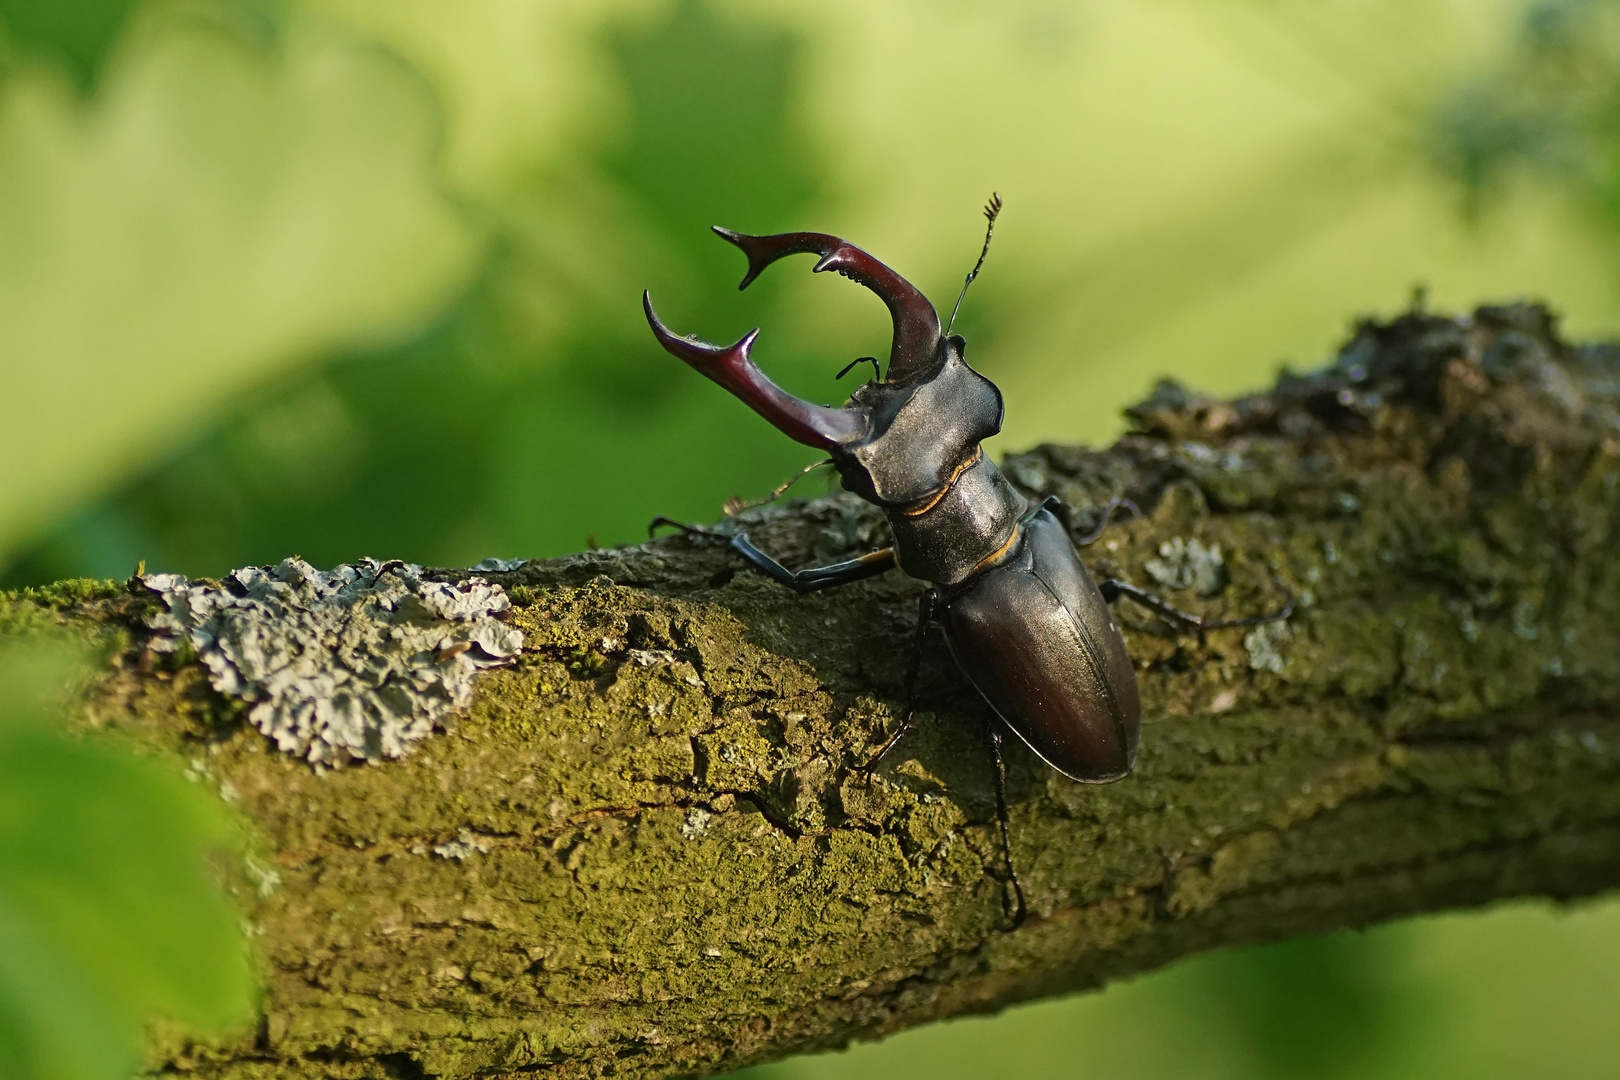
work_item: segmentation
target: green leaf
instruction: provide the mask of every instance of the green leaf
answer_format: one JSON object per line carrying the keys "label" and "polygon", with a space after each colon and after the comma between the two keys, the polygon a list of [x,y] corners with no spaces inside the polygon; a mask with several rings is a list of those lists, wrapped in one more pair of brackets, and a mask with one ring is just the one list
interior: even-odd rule
{"label": "green leaf", "polygon": [[254,983],[237,917],[222,895],[208,864],[208,855],[233,847],[231,827],[220,807],[171,771],[110,746],[74,741],[40,720],[42,688],[62,675],[61,660],[35,647],[29,664],[18,664],[15,648],[0,666],[0,1075],[19,1080],[123,1080],[138,1065],[142,1025],[160,1015],[195,1029],[216,1030],[246,1018],[255,1000]]}
{"label": "green leaf", "polygon": [[91,1078],[128,1076],[134,1062],[132,1050],[139,1038],[139,1025],[105,998],[84,976],[81,966],[23,917],[0,902],[0,1075],[19,1078]]}

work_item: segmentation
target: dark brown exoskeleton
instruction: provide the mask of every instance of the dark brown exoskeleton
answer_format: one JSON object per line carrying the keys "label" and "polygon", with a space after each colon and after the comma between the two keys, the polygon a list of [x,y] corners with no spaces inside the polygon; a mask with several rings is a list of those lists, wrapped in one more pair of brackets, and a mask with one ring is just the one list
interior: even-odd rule
{"label": "dark brown exoskeleton", "polygon": [[[770,264],[787,255],[810,252],[821,257],[813,270],[838,272],[878,294],[891,312],[894,330],[887,372],[857,389],[842,408],[811,404],[780,389],[749,359],[757,328],[727,348],[676,335],[662,324],[644,293],[645,314],[662,347],[737,396],[790,438],[828,453],[846,488],[885,511],[894,546],[838,564],[793,572],[753,545],[742,531],[728,537],[731,548],[759,570],[801,594],[846,584],[895,568],[931,584],[922,599],[916,640],[906,678],[907,719],[867,766],[868,770],[906,731],[922,642],[930,624],[940,623],[955,661],[1001,718],[1039,757],[1068,778],[1091,784],[1120,780],[1133,768],[1139,742],[1140,702],[1131,659],[1107,603],[1120,595],[1133,598],[1172,623],[1194,631],[1261,620],[1201,621],[1120,580],[1092,581],[1051,498],[1031,508],[979,445],[1000,430],[1004,407],[998,388],[964,361],[964,338],[942,331],[935,308],[915,287],[871,255],[832,235],[804,232],[753,237],[717,227],[713,230],[748,256],[744,289]],[[999,731],[986,729],[995,764],[1003,850],[1015,897],[1013,923],[1023,918],[1024,902],[1007,843],[1005,797]],[[993,226],[999,199],[985,211]],[[715,534],[659,518],[693,533]]]}

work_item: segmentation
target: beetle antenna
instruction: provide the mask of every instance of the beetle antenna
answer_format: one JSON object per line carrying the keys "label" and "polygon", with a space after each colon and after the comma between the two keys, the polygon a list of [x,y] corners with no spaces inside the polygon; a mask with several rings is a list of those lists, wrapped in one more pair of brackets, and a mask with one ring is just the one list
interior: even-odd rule
{"label": "beetle antenna", "polygon": [[874,369],[874,379],[881,379],[881,373],[878,360],[874,357],[858,357],[847,365],[837,373],[834,380],[840,380],[854,368],[863,363],[871,363]]}
{"label": "beetle antenna", "polygon": [[768,504],[778,499],[794,484],[813,470],[833,464],[832,458],[815,461],[799,471],[776,487],[770,494],[760,499],[745,501],[735,496],[725,502],[722,513],[729,518],[743,511]]}
{"label": "beetle antenna", "polygon": [[983,213],[987,220],[987,230],[982,250],[974,267],[966,276],[964,283],[953,310],[945,332],[948,337],[968,288],[975,279],[983,265],[991,243],[995,223],[1003,205],[998,193],[993,192],[991,198],[985,207]]}

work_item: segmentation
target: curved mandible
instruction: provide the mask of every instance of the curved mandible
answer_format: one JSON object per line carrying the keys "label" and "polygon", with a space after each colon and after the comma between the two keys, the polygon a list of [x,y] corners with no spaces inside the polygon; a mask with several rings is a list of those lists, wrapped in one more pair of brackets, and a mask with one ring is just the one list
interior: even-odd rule
{"label": "curved mandible", "polygon": [[714,232],[743,251],[750,265],[738,288],[746,288],[767,266],[786,255],[811,252],[822,256],[813,272],[834,271],[872,290],[889,307],[894,327],[887,379],[892,382],[931,368],[937,359],[941,335],[938,314],[924,295],[900,275],[868,253],[836,236],[811,232],[798,232],[753,237],[714,225]]}
{"label": "curved mandible", "polygon": [[750,349],[759,332],[756,328],[730,347],[722,347],[674,334],[658,318],[651,303],[650,292],[644,291],[644,312],[657,339],[666,350],[735,395],[789,437],[800,443],[825,450],[866,433],[867,417],[852,410],[812,404],[785,391],[772,382],[750,359]]}

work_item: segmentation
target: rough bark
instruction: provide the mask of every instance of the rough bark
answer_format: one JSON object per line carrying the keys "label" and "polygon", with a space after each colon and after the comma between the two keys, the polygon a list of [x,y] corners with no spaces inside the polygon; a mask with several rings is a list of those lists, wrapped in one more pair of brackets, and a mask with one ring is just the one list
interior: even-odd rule
{"label": "rough bark", "polygon": [[[1180,637],[1139,609],[1119,609],[1146,703],[1143,748],[1135,775],[1102,788],[1067,782],[1016,745],[1009,752],[1012,853],[1031,906],[1027,925],[1007,933],[990,770],[978,732],[991,718],[934,637],[923,661],[920,727],[867,783],[851,772],[895,725],[919,584],[896,576],[800,598],[743,569],[718,545],[681,537],[485,575],[506,585],[528,645],[518,666],[484,674],[470,712],[401,761],[322,772],[275,750],[209,689],[196,664],[142,653],[139,595],[66,586],[9,600],[10,609],[125,625],[121,646],[86,707],[86,722],[183,756],[233,796],[261,838],[256,890],[244,888],[269,987],[259,1029],[222,1048],[157,1038],[153,1065],[210,1078],[708,1074],[1139,973],[1189,953],[1517,895],[1585,895],[1620,882],[1620,395],[1620,349],[1560,343],[1544,310],[1528,306],[1363,325],[1333,367],[1231,404],[1199,400],[1168,384],[1132,413],[1137,430],[1105,453],[1051,445],[1008,460],[1006,470],[1030,495],[1059,494],[1085,528],[1110,497],[1127,494],[1145,509],[1086,551],[1092,569],[1159,589],[1180,606],[1221,616],[1266,610],[1291,591],[1300,607],[1286,625]],[[754,539],[802,564],[882,542],[881,518],[845,496],[755,514]]]}

